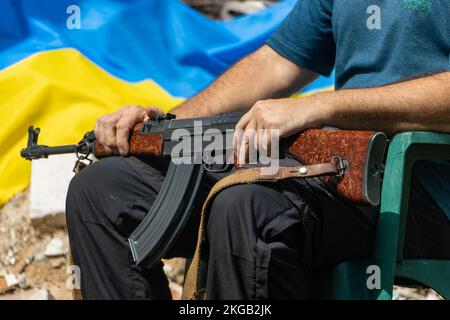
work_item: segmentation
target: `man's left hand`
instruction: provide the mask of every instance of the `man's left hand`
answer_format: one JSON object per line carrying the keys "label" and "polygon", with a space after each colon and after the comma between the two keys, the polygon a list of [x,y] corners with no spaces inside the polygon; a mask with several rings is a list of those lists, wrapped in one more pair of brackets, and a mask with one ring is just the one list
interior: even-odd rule
{"label": "man's left hand", "polygon": [[264,100],[256,102],[252,107],[240,120],[236,126],[233,141],[233,145],[238,164],[243,164],[247,158],[249,153],[249,146],[251,142],[254,148],[261,150],[270,150],[270,142],[272,136],[287,137],[295,133],[311,128],[317,128],[323,126],[329,113],[320,94],[300,99],[293,98]]}

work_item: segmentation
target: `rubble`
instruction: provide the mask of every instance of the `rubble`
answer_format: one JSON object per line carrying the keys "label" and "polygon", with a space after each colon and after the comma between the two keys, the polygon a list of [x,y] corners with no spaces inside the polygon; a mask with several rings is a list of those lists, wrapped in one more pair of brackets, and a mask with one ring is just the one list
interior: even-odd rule
{"label": "rubble", "polygon": [[52,259],[50,262],[51,267],[55,269],[58,269],[65,265],[66,261],[65,258],[58,258],[56,259]]}
{"label": "rubble", "polygon": [[67,254],[67,249],[65,245],[63,240],[59,238],[53,238],[48,244],[45,250],[44,255],[48,257],[54,257],[63,256]]}
{"label": "rubble", "polygon": [[[67,278],[64,266],[66,259],[65,255],[67,251],[67,233],[65,228],[52,225],[42,224],[36,225],[32,224],[29,214],[29,191],[27,190],[14,197],[0,209],[0,300],[7,298],[28,299],[35,288],[49,290],[56,299],[71,299],[71,291],[64,285]],[[45,254],[48,245],[53,238],[62,239],[64,251],[60,251],[64,256],[48,257]],[[43,291],[36,291],[44,298]],[[58,264],[62,264],[56,268]]]}
{"label": "rubble", "polygon": [[185,259],[183,258],[176,258],[168,260],[163,260],[164,266],[163,268],[165,273],[167,277],[170,281],[175,283],[182,284],[184,280],[184,275]]}
{"label": "rubble", "polygon": [[243,15],[250,14],[260,11],[264,9],[273,2],[267,1],[244,1],[246,2],[238,1],[231,1],[225,3],[220,11],[220,18],[224,20],[232,19],[234,17]]}
{"label": "rubble", "polygon": [[16,274],[20,274],[24,272],[29,263],[26,259],[25,261],[22,261],[13,266],[13,272]]}
{"label": "rubble", "polygon": [[182,286],[179,284],[174,282],[170,282],[169,284],[169,288],[171,292],[173,301],[174,300],[180,300],[182,295]]}
{"label": "rubble", "polygon": [[7,281],[6,281],[5,277],[1,276],[0,277],[0,294],[6,292],[8,289]]}
{"label": "rubble", "polygon": [[227,19],[244,14],[252,13],[261,10],[268,5],[277,2],[277,0],[245,0],[241,1],[231,0],[184,0],[185,3],[196,9],[200,11],[207,16],[214,19]]}
{"label": "rubble", "polygon": [[38,262],[42,261],[46,259],[45,253],[42,251],[37,252],[36,254],[32,255],[32,261],[34,261]]}
{"label": "rubble", "polygon": [[394,288],[393,299],[396,300],[443,300],[443,298],[433,290],[419,287],[403,287],[395,286]]}
{"label": "rubble", "polygon": [[16,288],[25,288],[26,286],[26,279],[25,274],[21,274],[17,275],[12,273],[4,272],[3,271],[3,275],[0,276],[0,294],[12,291]]}
{"label": "rubble", "polygon": [[48,289],[31,289],[19,292],[8,294],[1,297],[2,300],[53,300],[54,298]]}

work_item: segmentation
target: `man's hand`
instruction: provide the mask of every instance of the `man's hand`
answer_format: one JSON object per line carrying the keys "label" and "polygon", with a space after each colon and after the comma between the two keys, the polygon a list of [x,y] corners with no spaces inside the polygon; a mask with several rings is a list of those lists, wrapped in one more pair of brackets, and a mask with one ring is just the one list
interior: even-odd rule
{"label": "man's hand", "polygon": [[323,126],[329,116],[328,109],[320,95],[299,99],[290,98],[286,99],[277,99],[258,101],[253,106],[241,119],[236,126],[233,144],[238,163],[243,164],[248,157],[250,142],[253,148],[266,151],[270,150],[271,137],[287,137],[297,132],[312,128],[317,128]]}
{"label": "man's hand", "polygon": [[133,106],[126,106],[113,113],[101,117],[97,119],[94,131],[97,141],[103,145],[108,152],[111,152],[125,156],[129,154],[129,138],[131,130],[133,129],[136,123],[149,120],[159,115],[164,114],[162,110],[152,107],[145,108],[135,105]]}

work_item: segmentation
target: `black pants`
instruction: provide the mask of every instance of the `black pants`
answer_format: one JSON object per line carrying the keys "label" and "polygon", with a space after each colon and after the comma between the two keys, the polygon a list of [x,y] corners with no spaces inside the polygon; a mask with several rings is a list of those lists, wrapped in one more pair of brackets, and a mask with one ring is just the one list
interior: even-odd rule
{"label": "black pants", "polygon": [[[207,297],[211,299],[305,299],[305,281],[312,269],[341,261],[366,257],[371,254],[376,226],[378,208],[358,206],[343,200],[318,179],[293,179],[270,184],[239,185],[225,190],[218,195],[212,204],[207,229],[207,237],[209,249],[207,288]],[[81,286],[84,299],[170,299],[168,282],[160,265],[148,271],[136,266],[132,260],[127,238],[148,211],[160,190],[168,164],[159,160],[142,161],[136,158],[111,157],[93,164],[76,175],[70,185],[67,200],[67,219],[70,241],[74,263],[81,268]],[[405,254],[410,257],[450,258],[450,223],[420,185],[413,179]],[[198,215],[194,216],[183,235],[172,249],[168,257],[191,256],[195,247]],[[201,195],[205,195],[218,176],[208,175],[202,185]]]}

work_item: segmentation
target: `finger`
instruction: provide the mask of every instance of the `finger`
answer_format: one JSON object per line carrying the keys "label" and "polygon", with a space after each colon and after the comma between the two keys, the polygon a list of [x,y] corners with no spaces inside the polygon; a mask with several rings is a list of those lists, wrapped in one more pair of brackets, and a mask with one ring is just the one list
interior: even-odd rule
{"label": "finger", "polygon": [[256,149],[254,150],[259,150],[260,148],[261,141],[262,139],[262,135],[264,131],[264,129],[255,129],[255,134],[254,138],[253,147]]}
{"label": "finger", "polygon": [[105,154],[115,154],[116,152],[112,150],[112,149],[105,145],[102,145],[104,150]]}
{"label": "finger", "polygon": [[[228,159],[229,163],[237,165],[238,163],[237,159],[238,157],[238,152],[243,135],[244,130],[240,129],[235,129],[233,133],[232,142],[232,151],[230,154],[230,158]],[[227,147],[228,149],[228,144]]]}
{"label": "finger", "polygon": [[96,144],[101,145],[107,154],[112,152],[110,148],[105,145],[104,140],[102,136],[101,130],[100,132],[98,129],[98,127],[97,124],[94,130],[94,133],[96,141]]}
{"label": "finger", "polygon": [[103,134],[104,144],[112,149],[116,149],[116,127],[114,122],[116,122],[117,121],[112,121],[107,123],[107,124],[102,126],[102,130]]}
{"label": "finger", "polygon": [[245,114],[241,118],[236,125],[233,137],[233,148],[236,152],[238,149],[238,144],[240,143],[242,136],[242,134],[245,128],[252,117],[251,112],[252,111],[250,111]]}
{"label": "finger", "polygon": [[263,152],[266,152],[266,144],[268,132],[268,129],[262,129],[260,132],[261,139],[258,146],[259,150]]}
{"label": "finger", "polygon": [[271,133],[272,133],[271,129],[266,129],[264,130],[263,131],[261,145],[261,150],[263,150],[266,156],[268,157],[272,156],[270,155],[271,139]]}
{"label": "finger", "polygon": [[116,122],[120,119],[121,113],[122,112],[117,112],[112,114],[106,115],[98,119],[96,123],[96,127],[94,131],[95,134],[97,139],[100,143],[104,145],[108,145],[108,141],[111,140],[111,136],[108,136],[111,130],[111,127],[115,127]]}
{"label": "finger", "polygon": [[123,156],[127,156],[129,153],[129,138],[131,129],[130,126],[132,125],[131,121],[127,120],[130,118],[122,118],[118,123],[116,129],[116,141],[117,149],[120,155]]}
{"label": "finger", "polygon": [[248,158],[249,152],[249,148],[250,142],[253,138],[256,126],[256,122],[254,121],[250,121],[245,128],[238,152],[238,163],[241,164],[245,164]]}
{"label": "finger", "polygon": [[100,119],[97,119],[95,125],[94,130],[94,134],[97,141],[97,142],[102,143],[103,139],[102,134],[102,130],[100,130],[100,125],[99,123]]}
{"label": "finger", "polygon": [[257,128],[256,121],[251,121],[248,126],[246,130],[246,134],[248,138],[247,138],[249,142],[248,145],[246,159],[249,164],[256,164],[258,161],[258,154],[257,149],[258,151],[257,145],[255,141],[256,140],[258,139],[257,134],[258,136],[258,132]]}
{"label": "finger", "polygon": [[123,116],[118,122],[116,126],[116,141],[117,149],[121,156],[127,156],[129,153],[129,140],[131,131],[134,127],[136,123],[142,120],[142,116],[138,113],[130,113]]}
{"label": "finger", "polygon": [[160,109],[152,106],[148,106],[146,110],[146,115],[149,119],[153,119],[160,115],[162,115],[165,113]]}

